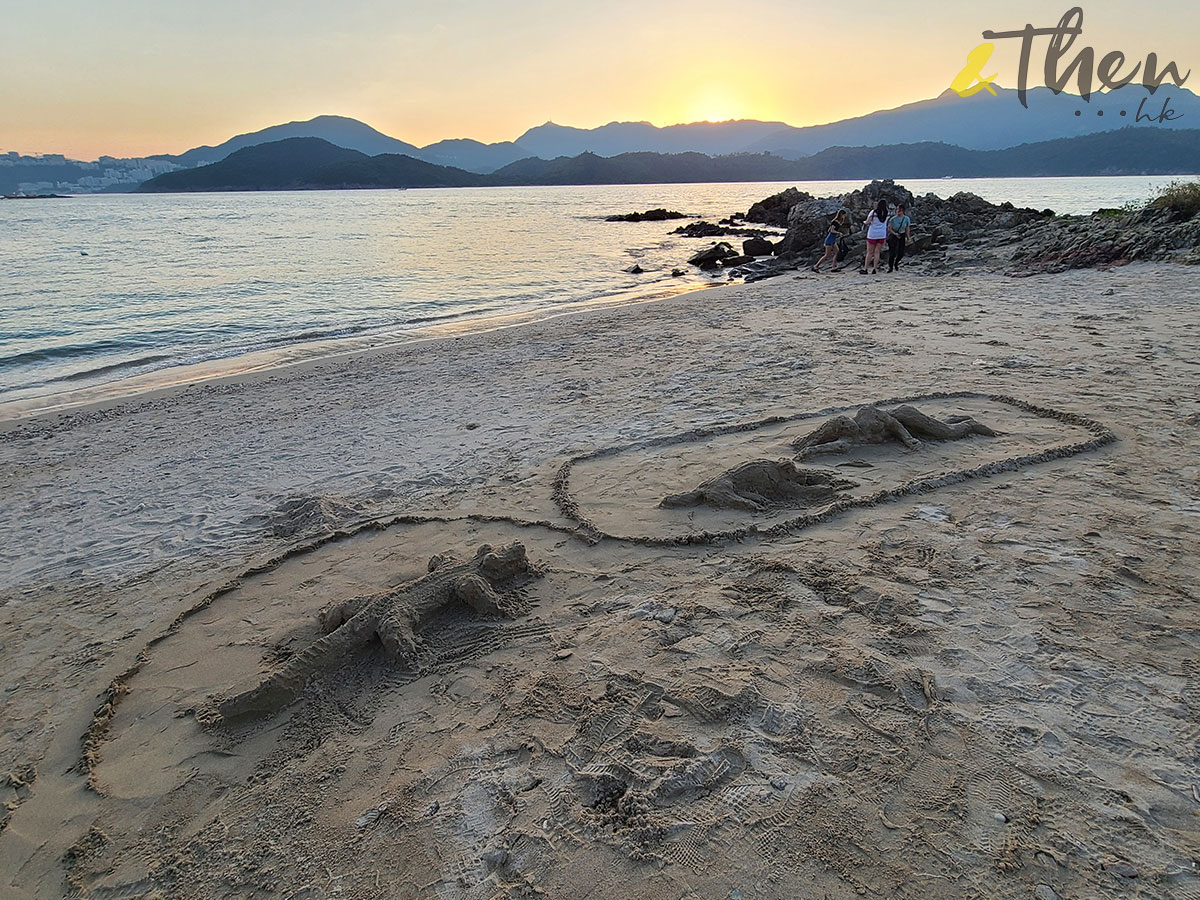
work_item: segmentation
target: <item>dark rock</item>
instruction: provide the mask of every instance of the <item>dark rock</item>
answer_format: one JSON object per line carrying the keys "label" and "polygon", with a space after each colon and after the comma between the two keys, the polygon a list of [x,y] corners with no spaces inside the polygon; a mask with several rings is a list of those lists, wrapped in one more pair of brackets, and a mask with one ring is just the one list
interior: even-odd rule
{"label": "dark rock", "polygon": [[701,251],[688,260],[689,264],[694,265],[702,269],[709,269],[716,268],[722,260],[738,255],[727,242],[720,242],[705,250]]}
{"label": "dark rock", "polygon": [[1135,879],[1139,877],[1139,872],[1134,866],[1124,861],[1115,861],[1102,864],[1102,868],[1107,871],[1126,879]]}
{"label": "dark rock", "polygon": [[627,222],[660,221],[675,219],[687,218],[686,214],[661,208],[657,208],[642,212],[635,212],[627,214],[610,215],[605,219],[609,222]]}
{"label": "dark rock", "polygon": [[746,264],[754,261],[754,256],[748,255],[736,255],[731,257],[727,257],[721,260],[719,264],[723,267],[728,268],[734,267]]}
{"label": "dark rock", "polygon": [[769,197],[752,205],[745,217],[746,221],[782,227],[786,226],[788,214],[795,205],[802,202],[815,199],[810,195],[793,187]]}
{"label": "dark rock", "polygon": [[685,274],[684,270],[679,269],[674,267],[671,272],[671,277],[681,277]]}
{"label": "dark rock", "polygon": [[753,237],[761,237],[768,236],[773,233],[760,229],[730,227],[725,225],[717,225],[704,221],[700,221],[676,228],[670,233],[679,234],[688,237],[699,237],[703,238],[732,236]]}
{"label": "dark rock", "polygon": [[[844,207],[840,198],[823,198],[804,201],[797,204],[789,211],[787,220],[788,230],[778,245],[777,252],[806,252],[821,247],[833,218]],[[855,223],[852,216],[846,228],[853,231]]]}
{"label": "dark rock", "polygon": [[921,254],[929,251],[933,245],[933,235],[922,235],[922,236],[914,238],[906,244],[905,254]]}
{"label": "dark rock", "polygon": [[671,233],[696,238],[727,236],[729,228],[703,221],[699,221],[675,228]]}
{"label": "dark rock", "polygon": [[1168,212],[1137,210],[1116,221],[1103,213],[1086,217],[1060,217],[1044,219],[1015,235],[1010,243],[1017,243],[1011,253],[1008,274],[1015,275],[1065,271],[1077,268],[1105,268],[1140,261],[1176,260],[1185,263],[1194,262],[1200,250],[1200,221],[1177,223]]}
{"label": "dark rock", "polygon": [[881,199],[887,202],[890,210],[903,203],[911,212],[915,199],[913,194],[901,185],[897,185],[892,179],[872,181],[862,189],[845,194],[839,198],[843,206],[852,211],[861,210],[860,221],[865,218],[870,209],[874,208]]}
{"label": "dark rock", "polygon": [[751,257],[771,255],[774,251],[774,245],[769,241],[764,238],[755,237],[745,240],[742,245],[744,254]]}
{"label": "dark rock", "polygon": [[644,274],[644,271],[640,265],[635,263],[634,265],[624,270],[627,274]]}

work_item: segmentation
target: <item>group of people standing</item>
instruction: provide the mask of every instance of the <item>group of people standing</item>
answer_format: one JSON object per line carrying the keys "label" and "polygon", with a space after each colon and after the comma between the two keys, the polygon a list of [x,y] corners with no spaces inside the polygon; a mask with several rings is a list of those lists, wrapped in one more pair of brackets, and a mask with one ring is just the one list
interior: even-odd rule
{"label": "group of people standing", "polygon": [[[904,204],[898,204],[894,214],[889,215],[888,203],[881,199],[865,220],[867,248],[861,274],[878,274],[883,246],[887,243],[889,251],[888,271],[893,272],[899,269],[906,248],[908,234],[912,223]],[[840,271],[838,250],[839,243],[849,230],[849,212],[844,209],[838,212],[830,224],[824,243],[824,253],[820,260],[812,266],[812,271],[819,273],[823,264],[830,259],[834,260],[833,271]]]}

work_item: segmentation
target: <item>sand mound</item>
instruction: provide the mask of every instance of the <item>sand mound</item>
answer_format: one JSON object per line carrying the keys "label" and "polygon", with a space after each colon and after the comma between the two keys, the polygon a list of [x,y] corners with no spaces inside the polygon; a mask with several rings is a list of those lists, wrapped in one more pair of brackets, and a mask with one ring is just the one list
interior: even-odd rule
{"label": "sand mound", "polygon": [[812,469],[801,469],[789,460],[764,460],[741,464],[700,485],[696,490],[668,496],[659,503],[662,508],[679,508],[704,505],[720,509],[738,509],[760,512],[776,508],[817,505],[832,500],[841,490],[855,486],[856,482],[835,477],[833,473]]}

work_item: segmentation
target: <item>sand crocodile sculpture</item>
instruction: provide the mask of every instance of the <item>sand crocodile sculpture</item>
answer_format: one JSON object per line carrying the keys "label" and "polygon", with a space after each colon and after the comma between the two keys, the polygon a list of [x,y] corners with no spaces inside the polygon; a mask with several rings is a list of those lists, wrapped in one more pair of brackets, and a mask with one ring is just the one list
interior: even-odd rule
{"label": "sand crocodile sculpture", "polygon": [[903,405],[886,412],[875,406],[864,406],[852,419],[846,416],[838,416],[823,424],[811,433],[796,440],[792,445],[798,459],[802,460],[820,454],[844,452],[856,446],[898,441],[910,449],[919,449],[922,445],[920,438],[939,441],[958,440],[971,435],[997,436],[997,432],[966,415],[949,416],[944,421],[931,417],[910,406]]}
{"label": "sand crocodile sculpture", "polygon": [[293,656],[253,688],[217,702],[215,707],[224,719],[267,715],[277,712],[295,700],[313,677],[337,664],[350,653],[377,637],[391,656],[408,664],[415,664],[417,656],[416,631],[424,620],[451,603],[464,603],[483,614],[512,618],[521,612],[517,593],[528,581],[540,575],[539,568],[528,560],[524,546],[518,541],[496,550],[485,543],[470,561],[460,562],[445,554],[431,558],[428,574],[399,588],[338,603],[324,609],[319,618],[326,635]]}
{"label": "sand crocodile sculpture", "polygon": [[759,459],[739,465],[704,483],[692,491],[668,496],[659,503],[661,508],[677,508],[703,505],[726,509],[740,509],[759,512],[776,507],[810,505],[830,501],[841,491],[856,486],[855,482],[837,477],[825,471],[797,467],[792,461]]}

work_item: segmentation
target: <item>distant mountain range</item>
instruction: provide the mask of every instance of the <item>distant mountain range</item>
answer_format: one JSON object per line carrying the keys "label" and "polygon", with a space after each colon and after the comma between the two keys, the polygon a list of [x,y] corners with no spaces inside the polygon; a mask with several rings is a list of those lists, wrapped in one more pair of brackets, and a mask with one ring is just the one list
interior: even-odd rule
{"label": "distant mountain range", "polygon": [[[232,138],[215,146],[197,147],[178,155],[162,154],[137,160],[102,159],[93,163],[80,163],[58,157],[24,157],[0,154],[0,190],[130,190],[150,175],[218,162],[241,150],[290,138],[317,138],[369,157],[391,154],[478,174],[489,174],[530,157],[548,162],[590,154],[603,158],[642,152],[666,154],[693,152],[713,157],[766,153],[788,160],[808,159],[831,148],[924,144],[943,144],[968,150],[986,151],[1111,131],[1133,124],[1155,132],[1185,130],[1200,126],[1200,96],[1169,84],[1152,95],[1136,83],[1113,92],[1093,94],[1089,103],[1070,93],[1056,95],[1044,87],[1029,90],[1028,108],[1021,107],[1014,90],[998,88],[998,97],[982,92],[966,99],[949,90],[939,97],[828,124],[804,127],[752,120],[695,123],[658,127],[645,122],[615,122],[589,130],[548,123],[528,130],[514,141],[489,144],[467,139],[446,140],[420,147],[384,134],[355,119],[330,115],[279,125]],[[1173,121],[1148,123],[1146,117],[1158,117],[1166,104],[1173,112]]]}
{"label": "distant mountain range", "polygon": [[357,188],[396,188],[480,186],[715,182],[895,178],[1120,175],[1143,174],[1186,174],[1200,172],[1200,131],[1129,127],[1116,131],[1034,143],[1001,150],[982,151],[929,142],[876,147],[830,148],[805,159],[790,160],[768,153],[713,156],[697,153],[665,154],[638,152],[605,157],[590,153],[550,160],[525,158],[486,175],[433,164],[402,154],[367,155],[317,138],[294,138],[240,149],[225,159],[207,166],[167,173],[148,180],[138,190],[152,192]]}
{"label": "distant mountain range", "polygon": [[180,155],[153,157],[187,166],[217,161],[238,149],[290,137],[316,137],[369,156],[392,153],[485,174],[527,157],[549,160],[589,153],[604,157],[636,152],[671,153],[696,152],[711,156],[765,152],[788,159],[802,159],[832,147],[865,147],[928,142],[943,143],[974,150],[987,150],[1114,130],[1133,123],[1138,113],[1157,116],[1167,100],[1178,118],[1152,127],[1177,129],[1200,127],[1200,97],[1186,89],[1162,88],[1153,96],[1140,85],[1130,85],[1113,92],[1092,95],[1090,104],[1070,93],[1055,94],[1045,87],[1030,89],[1027,109],[1019,104],[1016,91],[999,87],[995,98],[983,91],[966,99],[949,90],[936,98],[823,125],[796,127],[780,122],[741,120],[716,123],[705,122],[659,127],[646,122],[614,122],[590,130],[548,123],[528,130],[514,141],[490,144],[467,139],[445,140],[421,148],[387,136],[354,119],[326,115],[236,137],[216,147],[197,148]]}

